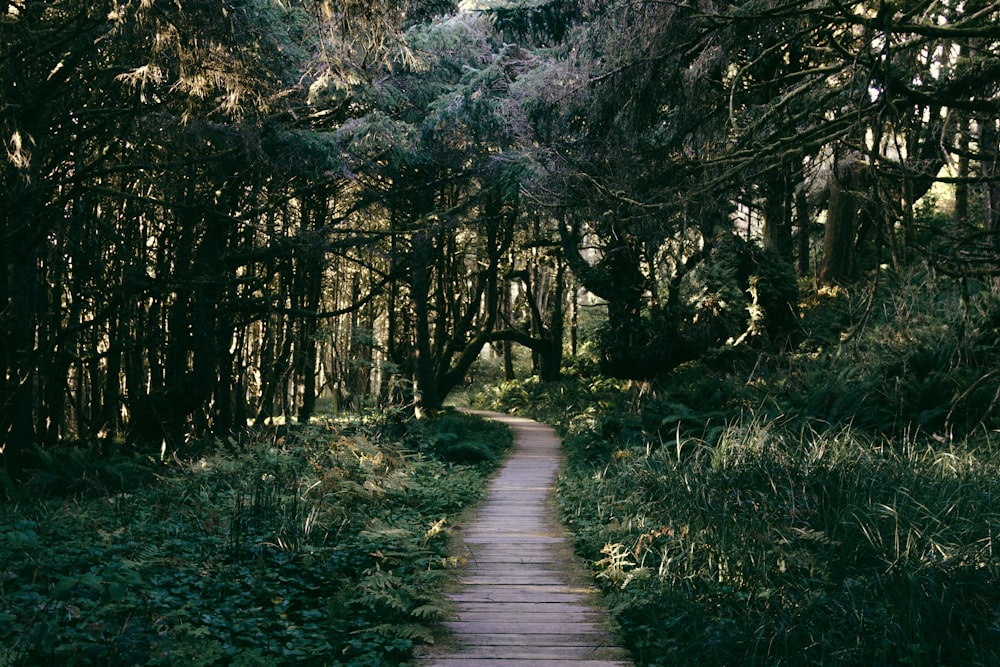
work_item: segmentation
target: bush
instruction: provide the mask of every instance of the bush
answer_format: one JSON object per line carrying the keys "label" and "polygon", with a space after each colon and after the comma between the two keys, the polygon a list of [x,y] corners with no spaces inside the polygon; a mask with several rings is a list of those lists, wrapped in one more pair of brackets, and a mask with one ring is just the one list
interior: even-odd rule
{"label": "bush", "polygon": [[991,500],[999,491],[1000,451],[987,441],[942,452],[916,443],[875,442],[851,431],[800,432],[779,423],[753,421],[729,425],[714,443],[699,441],[684,450],[635,446],[617,450],[598,466],[574,446],[583,435],[566,442],[572,459],[560,491],[562,511],[577,535],[579,552],[588,558],[640,664],[776,664],[797,665],[994,664],[1000,657],[1000,592],[995,586],[1000,561],[990,548],[1000,516]]}
{"label": "bush", "polygon": [[[492,463],[512,441],[504,427],[462,415],[448,415],[438,423],[394,425],[407,433],[388,440],[379,424],[369,421],[312,424],[260,437],[249,443],[220,442],[201,458],[183,464],[159,465],[155,482],[124,490],[90,491],[71,500],[53,498],[7,507],[0,526],[0,665],[273,665],[298,664],[389,665],[409,662],[415,646],[431,640],[432,625],[442,614],[441,589],[451,561],[444,543],[450,519],[482,494]],[[441,433],[473,434],[486,457],[468,466],[437,456]]]}
{"label": "bush", "polygon": [[802,304],[803,339],[794,352],[724,350],[683,365],[655,382],[626,384],[593,376],[571,376],[559,384],[521,383],[505,386],[496,396],[500,404],[558,425],[569,458],[558,491],[562,512],[639,665],[1000,665],[1000,556],[993,545],[1000,523],[1000,448],[996,436],[997,307],[989,290],[916,273],[902,277],[885,274],[875,290],[850,294],[840,289],[809,296]]}

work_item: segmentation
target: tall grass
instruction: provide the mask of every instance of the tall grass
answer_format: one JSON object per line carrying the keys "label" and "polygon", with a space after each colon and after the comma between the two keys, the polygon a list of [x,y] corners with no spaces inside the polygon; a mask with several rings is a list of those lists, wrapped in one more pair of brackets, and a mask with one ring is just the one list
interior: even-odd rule
{"label": "tall grass", "polygon": [[956,665],[1000,665],[1000,464],[995,369],[1000,357],[1000,305],[986,285],[960,287],[923,275],[884,277],[877,292],[835,290],[812,295],[802,304],[805,338],[794,353],[774,354],[752,349],[728,349],[680,368],[658,383],[630,384],[579,373],[550,386],[531,381],[501,386],[492,397],[498,407],[530,413],[561,428],[569,460],[560,485],[560,506],[640,665]]}
{"label": "tall grass", "polygon": [[[642,664],[837,665],[987,665],[1000,663],[1000,591],[996,587],[1000,564],[992,543],[1000,527],[998,465],[1000,453],[988,442],[941,451],[912,442],[900,445],[872,440],[846,429],[822,433],[789,430],[776,423],[753,421],[731,424],[714,445],[703,443],[688,449],[634,447],[617,450],[602,470],[576,457],[562,484],[563,511],[576,527],[582,552],[593,555],[597,575],[605,583],[608,599]],[[584,452],[587,435],[581,433],[568,442],[571,451]]]}

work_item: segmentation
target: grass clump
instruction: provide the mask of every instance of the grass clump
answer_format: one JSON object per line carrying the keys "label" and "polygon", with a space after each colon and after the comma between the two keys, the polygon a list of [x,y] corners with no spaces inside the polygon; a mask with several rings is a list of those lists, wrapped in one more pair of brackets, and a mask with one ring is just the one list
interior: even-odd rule
{"label": "grass clump", "polygon": [[887,280],[876,291],[850,295],[840,289],[813,296],[803,309],[804,340],[791,353],[731,349],[685,365],[656,383],[628,383],[580,373],[548,386],[532,381],[508,384],[493,393],[498,407],[526,412],[561,429],[568,457],[559,492],[561,509],[639,665],[956,665],[1000,665],[1000,504],[1000,457],[995,370],[998,337],[994,302],[988,294],[972,295],[955,285]]}
{"label": "grass clump", "polygon": [[[247,443],[217,443],[199,459],[149,467],[155,481],[82,494],[11,504],[0,521],[0,665],[399,665],[410,662],[415,646],[432,640],[431,627],[443,612],[439,589],[451,563],[444,542],[451,518],[480,496],[493,462],[511,442],[503,427],[463,415],[449,415],[433,423],[319,423],[258,437]],[[436,440],[460,427],[492,455],[474,463],[457,463],[437,455]],[[44,484],[50,475],[40,472],[35,483]]]}
{"label": "grass clump", "polygon": [[[581,550],[589,555],[612,608],[642,664],[929,665],[997,664],[1000,656],[1000,594],[996,587],[1000,564],[992,545],[1000,525],[1000,511],[995,504],[999,453],[990,444],[939,451],[912,443],[899,447],[875,442],[851,431],[800,433],[772,423],[731,424],[714,445],[705,444],[679,456],[670,448],[620,450],[600,471],[576,456],[562,487],[563,510],[577,530]],[[571,450],[584,435],[570,440]]]}

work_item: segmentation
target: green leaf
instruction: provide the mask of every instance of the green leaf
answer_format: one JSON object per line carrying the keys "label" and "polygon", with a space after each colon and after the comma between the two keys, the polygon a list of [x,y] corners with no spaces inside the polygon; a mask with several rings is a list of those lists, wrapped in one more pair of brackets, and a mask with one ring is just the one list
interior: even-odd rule
{"label": "green leaf", "polygon": [[58,599],[65,597],[68,597],[68,592],[80,583],[80,579],[73,577],[63,577],[55,584],[50,592],[52,596]]}

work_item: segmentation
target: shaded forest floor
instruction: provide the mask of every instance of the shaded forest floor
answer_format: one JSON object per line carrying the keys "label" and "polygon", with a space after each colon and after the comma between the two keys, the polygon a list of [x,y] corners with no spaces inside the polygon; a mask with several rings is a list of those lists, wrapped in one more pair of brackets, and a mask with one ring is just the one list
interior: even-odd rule
{"label": "shaded forest floor", "polygon": [[199,457],[164,461],[98,460],[71,451],[52,455],[0,517],[0,665],[267,665],[290,664],[386,665],[409,661],[414,645],[431,639],[432,625],[442,617],[441,588],[455,562],[447,554],[446,537],[452,518],[482,495],[485,480],[512,440],[503,426],[450,412],[432,423],[377,421],[327,422],[260,435],[247,442],[215,442]]}

